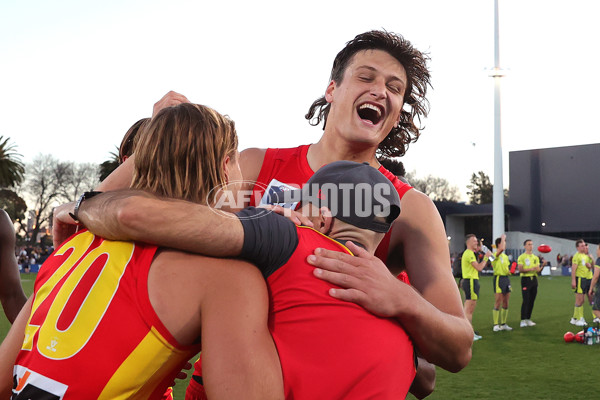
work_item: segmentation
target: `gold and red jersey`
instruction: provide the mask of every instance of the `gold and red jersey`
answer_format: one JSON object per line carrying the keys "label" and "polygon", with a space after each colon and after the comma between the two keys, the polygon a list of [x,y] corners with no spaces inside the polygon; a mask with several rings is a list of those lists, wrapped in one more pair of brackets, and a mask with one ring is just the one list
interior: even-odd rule
{"label": "gold and red jersey", "polygon": [[199,346],[180,346],[157,316],[150,302],[147,285],[150,266],[157,250],[156,246],[130,242],[108,241],[85,230],[72,237],[55,251],[42,266],[35,282],[32,307],[26,330],[25,339],[14,368],[15,398],[92,399],[160,399],[187,360],[199,351]]}

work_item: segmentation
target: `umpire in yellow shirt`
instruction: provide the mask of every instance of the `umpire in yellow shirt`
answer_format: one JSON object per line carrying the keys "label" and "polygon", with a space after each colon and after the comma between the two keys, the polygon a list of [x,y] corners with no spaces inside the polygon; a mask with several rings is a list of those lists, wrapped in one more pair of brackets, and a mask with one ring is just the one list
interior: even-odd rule
{"label": "umpire in yellow shirt", "polygon": [[536,296],[537,296],[538,281],[537,277],[544,265],[548,262],[546,260],[541,267],[539,257],[533,254],[533,244],[532,240],[528,239],[524,241],[525,252],[518,257],[517,263],[521,278],[522,296],[521,319],[520,326],[521,328],[534,326],[537,324],[531,320],[531,316]]}
{"label": "umpire in yellow shirt", "polygon": [[587,293],[589,303],[592,304],[592,299],[589,292],[593,275],[593,271],[592,271],[594,263],[592,258],[588,254],[589,250],[583,238],[576,241],[577,253],[573,256],[572,265],[572,281],[571,286],[575,293],[575,304],[573,317],[571,319],[570,323],[577,326],[583,326],[587,325],[584,316],[583,309],[584,297]]}
{"label": "umpire in yellow shirt", "polygon": [[[477,262],[477,258],[474,252],[477,250],[478,242],[477,237],[473,234],[466,235],[466,249],[463,253],[461,260],[462,278],[462,288],[465,294],[464,312],[471,324],[474,310],[476,306],[479,293],[479,273],[485,266],[488,260],[488,258],[492,253],[488,250],[481,262]],[[474,333],[474,341],[481,339],[482,337],[476,333]]]}
{"label": "umpire in yellow shirt", "polygon": [[494,324],[493,331],[512,331],[511,327],[507,325],[507,320],[509,300],[511,291],[510,277],[510,260],[504,251],[506,247],[506,234],[501,234],[503,235],[495,240],[496,249],[494,258],[491,262],[493,270],[493,288],[495,297],[495,301],[493,311],[493,320]]}

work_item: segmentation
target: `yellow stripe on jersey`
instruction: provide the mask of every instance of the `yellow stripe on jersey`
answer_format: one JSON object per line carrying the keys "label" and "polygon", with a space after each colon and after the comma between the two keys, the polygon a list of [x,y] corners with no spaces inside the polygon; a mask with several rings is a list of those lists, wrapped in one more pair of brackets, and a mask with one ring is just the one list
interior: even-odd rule
{"label": "yellow stripe on jersey", "polygon": [[169,343],[153,326],[145,337],[123,362],[110,379],[97,400],[120,399],[147,399],[166,376],[157,371],[170,371],[193,356],[194,352],[178,350]]}
{"label": "yellow stripe on jersey", "polygon": [[306,226],[297,226],[298,228],[302,228],[311,230],[315,232],[332,242],[340,246],[345,250],[351,255],[354,256],[354,255],[345,245],[330,237],[320,232],[313,228]]}

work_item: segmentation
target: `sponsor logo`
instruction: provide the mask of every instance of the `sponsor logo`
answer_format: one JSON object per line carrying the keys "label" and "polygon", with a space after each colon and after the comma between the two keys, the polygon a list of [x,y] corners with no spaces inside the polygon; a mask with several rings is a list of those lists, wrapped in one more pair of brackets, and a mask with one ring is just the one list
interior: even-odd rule
{"label": "sponsor logo", "polygon": [[68,386],[62,383],[56,381],[20,365],[15,365],[13,371],[14,376],[13,377],[14,384],[13,391],[13,399],[19,399],[23,398],[30,399],[62,399],[67,391]]}

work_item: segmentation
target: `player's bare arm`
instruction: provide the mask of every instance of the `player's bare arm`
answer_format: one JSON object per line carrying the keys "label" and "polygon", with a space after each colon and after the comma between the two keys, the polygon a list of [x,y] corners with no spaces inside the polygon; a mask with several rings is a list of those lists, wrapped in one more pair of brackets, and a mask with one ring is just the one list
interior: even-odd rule
{"label": "player's bare arm", "polygon": [[501,240],[499,244],[496,249],[496,251],[494,255],[496,258],[500,256],[500,255],[506,248],[506,234],[502,234],[501,236]]}
{"label": "player's bare arm", "polygon": [[576,287],[576,276],[577,264],[573,263],[572,265],[571,272],[571,276],[572,280],[571,285],[572,289],[575,289]]}
{"label": "player's bare arm", "polygon": [[[336,296],[361,304],[372,312],[398,318],[425,359],[449,371],[458,371],[467,365],[471,357],[471,348],[473,333],[471,326],[465,317],[457,287],[449,267],[449,256],[446,237],[440,217],[431,200],[418,191],[410,190],[402,199],[402,212],[393,229],[390,247],[392,253],[402,251],[411,284],[415,289],[399,281],[386,269],[384,274],[382,261],[354,246],[350,249],[360,257],[354,257],[324,252],[319,254],[311,263],[327,271],[323,271],[321,277],[332,283],[351,288],[347,291],[337,291]],[[389,257],[396,262],[401,261],[397,253]]]}
{"label": "player's bare arm", "polygon": [[0,347],[0,398],[7,399],[11,397],[13,385],[13,368],[18,354],[21,349],[25,335],[25,329],[30,314],[33,297],[30,297],[23,307]]}
{"label": "player's bare arm", "polygon": [[[266,152],[266,149],[254,148],[249,148],[240,152],[240,157],[239,162],[244,182],[243,190],[251,191],[253,189],[254,183],[258,178]],[[246,204],[243,206],[247,206],[250,204]]]}
{"label": "player's bare arm", "polygon": [[[68,217],[68,213],[73,211],[76,202],[71,202],[59,206],[54,209],[53,216],[53,242],[55,249],[69,237],[76,232],[77,227],[74,220]],[[104,191],[126,189],[130,187],[131,181],[133,176],[134,162],[134,154],[128,158],[103,181],[96,187],[96,191]]]}
{"label": "player's bare arm", "polygon": [[16,239],[13,224],[9,216],[4,210],[0,209],[0,300],[6,316],[9,322],[13,323],[27,299],[25,294],[21,285],[20,275],[14,251]]}
{"label": "player's bare arm", "polygon": [[[214,210],[206,206],[181,200],[159,198],[142,191],[124,190],[103,193],[81,203],[78,215],[80,222],[93,233],[111,240],[134,240],[214,256],[236,256],[241,252],[243,241],[243,229],[239,220],[232,214]],[[64,209],[59,218],[70,218]]]}
{"label": "player's bare arm", "polygon": [[[405,266],[412,285],[425,299],[439,311],[439,317],[431,318],[428,312],[415,312],[416,317],[423,318],[422,325],[416,324],[415,332],[411,332],[411,336],[424,357],[429,361],[447,370],[457,371],[465,367],[471,359],[472,328],[464,314],[459,292],[449,267],[450,259],[446,233],[439,212],[429,197],[416,190],[411,190],[406,193],[401,202],[403,212],[397,220],[393,229],[390,247],[392,253],[397,248],[402,250]],[[432,351],[425,352],[425,342],[435,342]],[[396,262],[400,257],[392,257]]]}
{"label": "player's bare arm", "polygon": [[481,272],[484,268],[487,263],[488,258],[491,254],[492,253],[488,251],[485,255],[484,259],[480,262],[473,262],[471,263],[472,267],[476,269],[477,271]]}
{"label": "player's bare arm", "polygon": [[163,250],[157,257],[149,273],[148,284],[151,303],[160,319],[178,341],[186,345],[197,343],[201,327],[203,367],[203,376],[207,392],[211,399],[221,399],[240,398],[262,400],[267,399],[283,399],[283,387],[280,363],[273,340],[268,330],[268,294],[265,281],[257,268],[252,264],[238,260],[212,258],[170,250]]}

